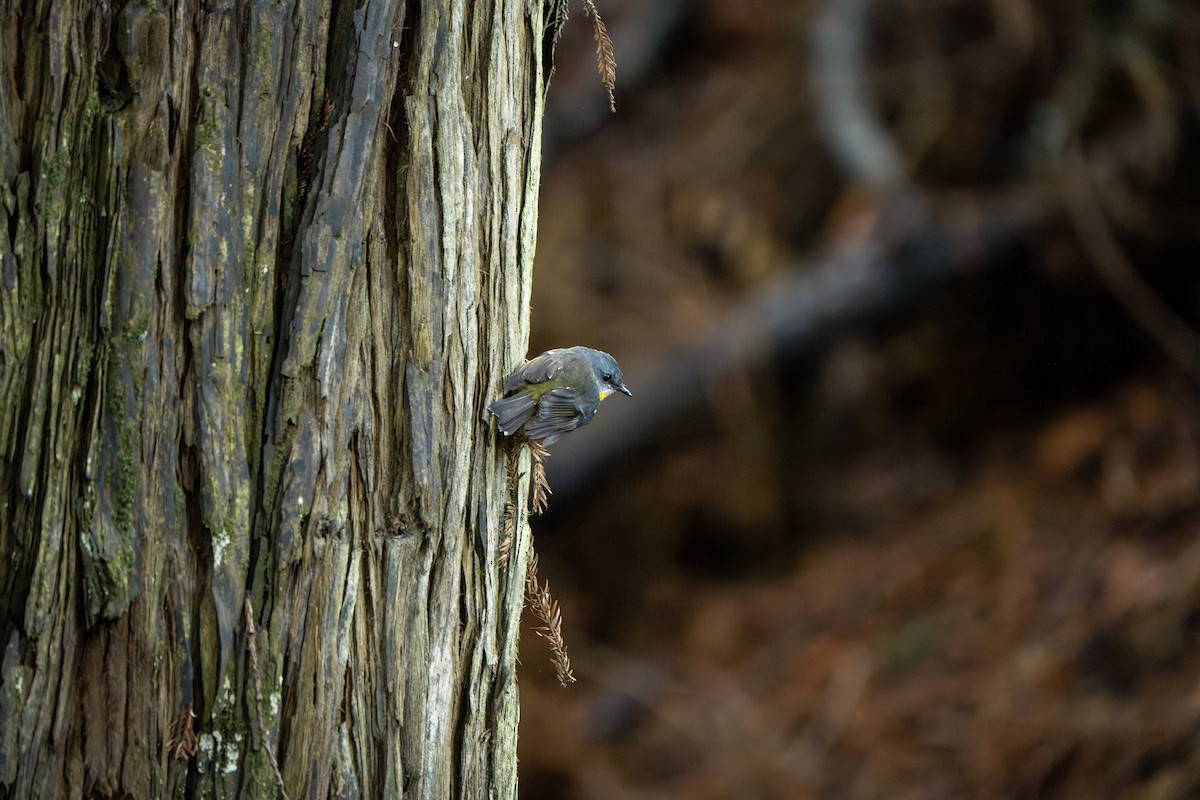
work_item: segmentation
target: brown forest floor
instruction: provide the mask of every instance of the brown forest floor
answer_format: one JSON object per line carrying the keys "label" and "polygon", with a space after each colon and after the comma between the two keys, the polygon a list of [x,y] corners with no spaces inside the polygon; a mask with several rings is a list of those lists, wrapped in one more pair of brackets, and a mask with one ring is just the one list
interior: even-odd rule
{"label": "brown forest floor", "polygon": [[541,642],[525,637],[521,768],[527,797],[830,798],[1052,797],[1073,798],[1184,798],[1200,796],[1200,420],[1194,394],[1167,381],[1130,380],[1097,402],[1063,411],[1031,435],[1016,436],[930,497],[912,498],[912,470],[928,452],[866,454],[843,466],[829,515],[846,521],[821,531],[782,575],[721,582],[661,574],[635,591],[638,598],[607,645],[593,643],[571,621],[604,614],[605,597],[563,597],[579,684],[563,690],[554,684]]}

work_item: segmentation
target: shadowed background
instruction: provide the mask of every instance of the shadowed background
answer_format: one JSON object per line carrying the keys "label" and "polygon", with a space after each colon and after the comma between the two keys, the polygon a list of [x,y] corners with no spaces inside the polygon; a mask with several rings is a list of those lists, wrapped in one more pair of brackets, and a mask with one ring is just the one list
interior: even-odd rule
{"label": "shadowed background", "polygon": [[1200,690],[1200,450],[1198,322],[1200,15],[1193,4],[1163,0],[1084,2],[952,0],[744,0],[733,2],[607,0],[600,6],[617,50],[617,115],[609,114],[587,18],[575,7],[559,47],[549,101],[530,352],[582,343],[614,353],[635,396],[608,400],[590,426],[552,448],[550,512],[533,522],[542,571],[564,608],[564,632],[579,683],[561,690],[542,641],[526,634],[522,646],[521,791],[526,798],[1194,797],[1200,790]]}

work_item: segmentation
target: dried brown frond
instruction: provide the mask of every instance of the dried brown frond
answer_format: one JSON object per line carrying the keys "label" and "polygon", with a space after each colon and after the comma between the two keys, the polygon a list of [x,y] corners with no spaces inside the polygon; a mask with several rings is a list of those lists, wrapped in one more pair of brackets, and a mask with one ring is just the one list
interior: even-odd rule
{"label": "dried brown frond", "polygon": [[561,632],[562,620],[560,607],[551,594],[548,580],[543,585],[537,580],[538,558],[535,552],[531,558],[527,569],[525,590],[527,602],[535,615],[542,624],[534,630],[541,637],[549,642],[557,677],[563,687],[575,682],[566,645]]}
{"label": "dried brown frond", "polygon": [[501,567],[507,565],[513,543],[515,541],[516,527],[516,506],[512,503],[506,503],[503,516],[504,536],[500,544],[498,554],[498,562]]}
{"label": "dried brown frond", "polygon": [[499,548],[498,563],[502,566],[506,565],[516,534],[517,508],[515,504],[519,489],[519,449],[515,446],[510,446],[507,450],[505,467],[511,501],[505,504],[503,520],[504,536]]}
{"label": "dried brown frond", "polygon": [[546,27],[551,33],[551,46],[556,48],[561,37],[562,31],[569,18],[569,0],[548,0],[548,9]]}
{"label": "dried brown frond", "polygon": [[263,701],[256,646],[256,631],[253,619],[253,608],[248,594],[244,602],[244,619],[250,671],[253,678],[255,694],[255,708],[259,740],[274,774],[281,797],[285,800],[289,800],[281,773],[269,742],[262,711]]}
{"label": "dried brown frond", "polygon": [[193,706],[189,703],[183,710],[176,726],[176,734],[168,741],[167,748],[171,757],[180,760],[188,760],[195,756],[198,748],[198,737],[194,731],[193,722],[196,717]]}
{"label": "dried brown frond", "polygon": [[531,510],[532,514],[542,514],[548,506],[548,498],[552,491],[549,485],[544,462],[551,456],[549,450],[538,441],[530,441],[532,464]]}
{"label": "dried brown frond", "polygon": [[515,495],[517,486],[520,476],[518,471],[519,467],[519,449],[515,446],[510,446],[507,451],[506,456],[506,472],[509,485]]}
{"label": "dried brown frond", "polygon": [[597,10],[593,0],[584,0],[585,13],[592,19],[597,49],[598,71],[608,92],[610,111],[615,113],[615,89],[616,67],[615,55],[612,41],[608,34],[606,27]]}

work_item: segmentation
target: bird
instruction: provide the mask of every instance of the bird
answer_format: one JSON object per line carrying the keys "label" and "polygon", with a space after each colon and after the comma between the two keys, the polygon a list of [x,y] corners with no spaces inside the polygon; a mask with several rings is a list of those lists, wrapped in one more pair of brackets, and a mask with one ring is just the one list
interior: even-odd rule
{"label": "bird", "polygon": [[578,346],[549,350],[527,361],[505,380],[502,398],[489,405],[489,411],[498,418],[498,427],[505,436],[512,436],[523,429],[526,438],[546,446],[551,445],[564,435],[587,424],[595,414],[602,400],[617,391],[631,397],[633,393],[624,385],[622,371],[614,358],[607,353],[586,347]]}

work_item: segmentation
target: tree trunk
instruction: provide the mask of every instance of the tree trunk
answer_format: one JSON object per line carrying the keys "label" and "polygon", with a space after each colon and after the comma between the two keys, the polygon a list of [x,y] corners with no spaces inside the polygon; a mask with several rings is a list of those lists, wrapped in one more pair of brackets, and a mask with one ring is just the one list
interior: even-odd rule
{"label": "tree trunk", "polygon": [[277,796],[274,756],[289,797],[510,797],[516,794],[516,642],[528,545],[525,521],[507,559],[500,555],[509,491],[505,459],[484,408],[506,374],[524,355],[540,164],[543,0],[319,3],[310,0],[140,4],[10,0],[0,13],[0,270],[0,797]]}

